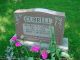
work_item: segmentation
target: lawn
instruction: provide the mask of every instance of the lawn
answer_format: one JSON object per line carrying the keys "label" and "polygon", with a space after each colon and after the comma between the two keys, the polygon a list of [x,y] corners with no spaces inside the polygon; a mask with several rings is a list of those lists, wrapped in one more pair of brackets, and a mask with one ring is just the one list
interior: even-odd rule
{"label": "lawn", "polygon": [[17,9],[21,9],[25,8],[23,9],[32,8],[38,8],[36,7],[41,8],[47,8],[52,10],[61,11],[66,13],[65,26],[64,37],[68,37],[69,39],[69,53],[74,59],[75,60],[80,60],[80,1],[78,0],[0,0],[0,56],[5,56],[5,50],[6,48],[9,44],[9,40],[15,33],[15,26],[14,11]]}

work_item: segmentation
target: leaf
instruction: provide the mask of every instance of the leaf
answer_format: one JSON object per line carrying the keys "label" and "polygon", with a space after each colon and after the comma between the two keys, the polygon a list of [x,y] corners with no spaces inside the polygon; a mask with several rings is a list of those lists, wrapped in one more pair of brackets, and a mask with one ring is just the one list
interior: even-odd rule
{"label": "leaf", "polygon": [[55,60],[55,57],[52,57],[51,60]]}
{"label": "leaf", "polygon": [[34,60],[34,58],[32,57],[28,57],[28,60]]}

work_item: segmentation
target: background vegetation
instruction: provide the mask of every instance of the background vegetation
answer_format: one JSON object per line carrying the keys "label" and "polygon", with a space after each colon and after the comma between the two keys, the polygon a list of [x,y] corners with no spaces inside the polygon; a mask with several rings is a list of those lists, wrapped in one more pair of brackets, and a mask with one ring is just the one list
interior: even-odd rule
{"label": "background vegetation", "polygon": [[8,45],[9,45],[9,40],[15,33],[15,26],[14,11],[17,9],[21,9],[26,8],[24,9],[31,8],[38,8],[36,7],[41,8],[47,8],[52,10],[61,11],[65,12],[66,14],[65,27],[64,36],[69,38],[69,53],[72,57],[73,55],[74,60],[80,60],[80,1],[78,0],[0,0],[0,56],[5,56],[5,50]]}

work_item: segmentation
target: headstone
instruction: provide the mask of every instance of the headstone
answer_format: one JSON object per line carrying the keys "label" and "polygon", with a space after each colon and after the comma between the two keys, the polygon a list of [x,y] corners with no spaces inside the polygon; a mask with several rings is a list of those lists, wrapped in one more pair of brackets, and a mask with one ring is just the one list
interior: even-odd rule
{"label": "headstone", "polygon": [[65,14],[63,12],[59,12],[51,10],[40,8],[35,8],[33,9],[20,9],[15,11],[16,25],[16,33],[19,39],[21,39],[22,36],[24,36],[24,40],[36,42],[42,41],[43,42],[49,43],[50,39],[50,32],[49,34],[50,30],[50,26],[53,26],[55,31],[54,30],[56,40],[57,42],[57,44],[61,44],[61,41],[63,37],[64,31],[64,24]]}

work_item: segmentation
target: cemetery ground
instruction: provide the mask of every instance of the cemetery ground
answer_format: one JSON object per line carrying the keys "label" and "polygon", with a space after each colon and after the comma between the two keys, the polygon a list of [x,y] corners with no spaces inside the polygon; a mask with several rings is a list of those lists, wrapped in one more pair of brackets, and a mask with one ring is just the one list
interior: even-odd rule
{"label": "cemetery ground", "polygon": [[68,37],[69,41],[69,53],[74,60],[80,60],[80,1],[78,0],[10,0],[12,1],[7,0],[3,1],[5,0],[0,0],[0,57],[5,56],[5,50],[8,45],[9,47],[9,41],[11,37],[15,34],[15,25],[14,12],[16,9],[20,9],[35,8],[47,8],[52,10],[65,12],[66,14],[65,24],[64,29],[64,37]]}

